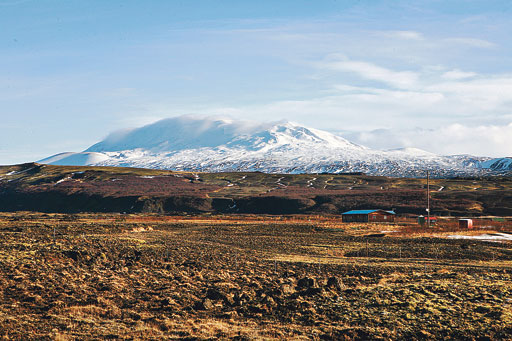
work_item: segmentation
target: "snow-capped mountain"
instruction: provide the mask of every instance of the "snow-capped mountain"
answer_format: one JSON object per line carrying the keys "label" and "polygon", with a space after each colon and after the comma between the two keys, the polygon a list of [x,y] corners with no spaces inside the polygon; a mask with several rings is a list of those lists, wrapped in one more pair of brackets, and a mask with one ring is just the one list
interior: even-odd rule
{"label": "snow-capped mountain", "polygon": [[309,145],[328,145],[333,148],[352,149],[367,149],[349,142],[342,138],[326,132],[301,126],[284,121],[263,124],[244,121],[236,121],[224,119],[204,118],[199,118],[192,116],[182,116],[175,118],[165,119],[140,128],[124,132],[118,132],[110,135],[105,140],[90,147],[86,152],[119,152],[129,150],[140,149],[157,154],[196,149],[213,148],[224,148],[246,150],[250,151],[265,150],[279,146],[290,146],[294,144]]}
{"label": "snow-capped mountain", "polygon": [[104,140],[92,146],[82,153],[62,153],[37,162],[46,164],[120,166],[213,172],[226,171],[256,171],[280,173],[319,173],[364,172],[369,174],[395,176],[424,176],[426,169],[431,169],[433,174],[439,176],[484,174],[494,170],[488,163],[490,158],[482,158],[465,155],[451,156],[441,156],[414,148],[407,148],[384,151],[374,150],[352,143],[341,137],[324,131],[304,127],[294,123],[283,121],[268,123],[261,123],[189,116],[183,116],[164,120],[136,129],[113,133]]}

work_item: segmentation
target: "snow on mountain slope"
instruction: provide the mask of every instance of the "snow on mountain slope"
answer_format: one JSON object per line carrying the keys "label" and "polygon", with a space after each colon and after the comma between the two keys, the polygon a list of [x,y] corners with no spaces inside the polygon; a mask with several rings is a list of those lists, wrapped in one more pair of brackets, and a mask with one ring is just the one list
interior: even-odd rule
{"label": "snow on mountain slope", "polygon": [[413,148],[409,147],[407,148],[400,148],[387,150],[387,152],[392,153],[399,155],[417,156],[420,157],[434,157],[437,155],[436,154],[416,148]]}
{"label": "snow on mountain slope", "polygon": [[110,157],[102,153],[88,152],[76,153],[68,152],[64,152],[45,159],[39,161],[37,162],[45,164],[62,165],[71,165],[84,166],[93,165],[105,161]]}
{"label": "snow on mountain slope", "polygon": [[317,144],[327,144],[338,147],[359,147],[344,139],[329,133],[313,129],[308,129],[292,123],[283,121],[265,124],[243,121],[209,118],[200,118],[188,115],[175,118],[165,119],[143,127],[124,132],[119,132],[109,135],[105,140],[90,147],[86,152],[116,152],[137,149],[142,149],[153,153],[157,153],[204,148],[217,148],[221,146],[232,148],[242,148],[248,150],[257,150],[267,147],[299,142]]}
{"label": "snow on mountain slope", "polygon": [[430,169],[439,176],[478,174],[487,171],[479,164],[489,159],[466,156],[440,156],[414,148],[408,148],[386,151],[373,150],[350,142],[343,138],[327,132],[284,121],[269,123],[261,123],[189,116],[182,116],[163,120],[132,130],[113,133],[104,140],[92,146],[84,152],[73,155],[57,156],[39,161],[40,163],[73,162],[109,166],[120,166],[200,171],[258,171],[279,173],[356,172],[364,172],[370,174],[396,176],[423,176],[426,169]]}
{"label": "snow on mountain slope", "polygon": [[504,158],[497,158],[485,161],[480,164],[481,167],[486,169],[490,169],[496,171],[512,171],[512,158],[508,157]]}

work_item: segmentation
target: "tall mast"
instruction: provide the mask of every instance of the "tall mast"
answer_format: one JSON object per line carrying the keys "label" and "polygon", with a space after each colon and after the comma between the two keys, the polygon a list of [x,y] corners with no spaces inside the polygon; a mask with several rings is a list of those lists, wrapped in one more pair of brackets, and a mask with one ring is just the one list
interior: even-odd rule
{"label": "tall mast", "polygon": [[431,225],[430,216],[430,197],[429,180],[429,170],[427,170],[427,217],[428,225],[429,229]]}

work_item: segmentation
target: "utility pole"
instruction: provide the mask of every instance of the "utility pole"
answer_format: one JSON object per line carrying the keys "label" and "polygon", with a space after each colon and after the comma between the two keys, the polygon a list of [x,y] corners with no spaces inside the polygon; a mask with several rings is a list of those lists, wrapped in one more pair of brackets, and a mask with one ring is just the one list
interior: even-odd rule
{"label": "utility pole", "polygon": [[429,170],[427,170],[427,214],[428,228],[432,227],[431,226],[430,213],[430,197],[429,180]]}

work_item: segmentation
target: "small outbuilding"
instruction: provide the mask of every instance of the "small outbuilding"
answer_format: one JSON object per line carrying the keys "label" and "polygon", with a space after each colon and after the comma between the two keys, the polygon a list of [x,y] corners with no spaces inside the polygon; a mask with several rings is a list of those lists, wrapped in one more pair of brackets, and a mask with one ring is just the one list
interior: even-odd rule
{"label": "small outbuilding", "polygon": [[342,221],[345,222],[394,222],[395,212],[392,211],[388,211],[380,209],[369,209],[365,210],[354,210],[342,213]]}
{"label": "small outbuilding", "polygon": [[473,223],[472,219],[459,219],[459,228],[463,228],[472,229],[473,227]]}
{"label": "small outbuilding", "polygon": [[430,225],[434,225],[436,224],[438,219],[434,216],[426,217],[422,215],[421,215],[419,216],[418,217],[418,224],[422,226],[428,225],[428,222],[430,218]]}

